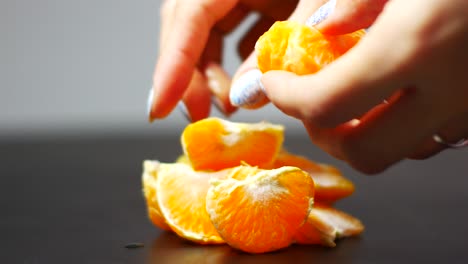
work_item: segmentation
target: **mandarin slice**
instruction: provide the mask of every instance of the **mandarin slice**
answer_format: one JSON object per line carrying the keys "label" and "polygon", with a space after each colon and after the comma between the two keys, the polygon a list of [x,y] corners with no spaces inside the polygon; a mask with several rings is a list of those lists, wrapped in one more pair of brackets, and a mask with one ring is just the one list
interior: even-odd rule
{"label": "mandarin slice", "polygon": [[182,134],[181,139],[183,150],[195,170],[219,170],[240,165],[244,162],[253,166],[265,166],[272,163],[280,149],[284,139],[284,127],[265,122],[255,123],[239,123],[227,121],[219,118],[211,117],[188,125],[184,130]]}
{"label": "mandarin slice", "polygon": [[295,236],[296,243],[301,244],[321,244],[327,246],[334,247],[336,239],[345,237],[356,236],[360,234],[364,231],[364,226],[360,220],[344,212],[329,206],[321,204],[315,204],[310,212],[306,222],[298,231]]}
{"label": "mandarin slice", "polygon": [[156,191],[157,200],[160,210],[167,223],[176,234],[191,241],[201,244],[219,244],[224,242],[212,224],[206,210],[206,194],[210,185],[208,181],[212,178],[222,177],[227,174],[228,170],[216,172],[206,172],[194,171],[192,167],[183,163],[161,163],[157,169]]}
{"label": "mandarin slice", "polygon": [[300,226],[305,222],[313,202],[314,184],[310,176],[305,172],[295,167],[283,167],[278,169],[266,170],[248,166],[240,166],[232,169],[228,177],[221,179],[211,179],[211,186],[208,191],[206,199],[206,208],[212,222],[223,239],[232,247],[251,253],[260,253],[272,251],[287,247],[293,242],[293,238]]}
{"label": "mandarin slice", "polygon": [[160,228],[164,230],[171,230],[160,210],[159,206],[157,202],[156,189],[156,182],[158,171],[159,165],[159,161],[145,160],[143,164],[143,173],[142,177],[143,193],[146,201],[148,216],[152,223]]}
{"label": "mandarin slice", "polygon": [[322,202],[331,203],[343,198],[351,195],[355,189],[353,182],[343,176],[343,174],[336,168],[330,165],[317,163],[302,156],[293,154],[283,149],[282,149],[276,158],[273,164],[274,169],[284,166],[295,166],[309,173],[315,184],[315,201]]}
{"label": "mandarin slice", "polygon": [[278,21],[273,24],[270,29],[261,36],[256,43],[255,48],[259,69],[263,72],[271,70],[283,70],[293,72],[299,75],[310,74],[318,71],[338,58],[345,53],[357,43],[365,34],[365,30],[360,30],[347,34],[334,36],[321,34],[317,29],[292,21]]}

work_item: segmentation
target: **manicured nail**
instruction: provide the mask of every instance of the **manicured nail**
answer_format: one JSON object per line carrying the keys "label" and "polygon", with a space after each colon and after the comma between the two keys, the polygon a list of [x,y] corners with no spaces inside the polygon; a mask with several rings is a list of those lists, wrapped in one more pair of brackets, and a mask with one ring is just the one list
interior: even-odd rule
{"label": "manicured nail", "polygon": [[154,121],[153,120],[153,118],[151,116],[151,110],[153,103],[154,94],[154,90],[152,86],[149,91],[148,97],[147,100],[147,115],[149,119],[150,122]]}
{"label": "manicured nail", "polygon": [[336,4],[336,0],[330,0],[327,2],[315,11],[314,14],[307,19],[306,24],[307,26],[311,27],[322,22],[323,21],[332,13],[335,8]]}
{"label": "manicured nail", "polygon": [[191,124],[192,120],[190,113],[189,113],[187,108],[184,102],[183,101],[179,101],[178,105],[177,106],[180,112],[182,112],[182,113],[188,122],[189,121]]}
{"label": "manicured nail", "polygon": [[232,84],[229,96],[232,105],[242,107],[253,105],[258,102],[262,100],[266,97],[264,88],[260,80],[262,75],[261,71],[257,69],[253,69],[244,73],[236,80]]}

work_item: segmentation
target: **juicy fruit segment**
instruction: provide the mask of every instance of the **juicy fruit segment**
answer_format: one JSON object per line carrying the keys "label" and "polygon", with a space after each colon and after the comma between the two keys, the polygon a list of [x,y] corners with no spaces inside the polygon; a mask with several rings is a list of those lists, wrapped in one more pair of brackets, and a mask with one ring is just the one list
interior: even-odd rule
{"label": "juicy fruit segment", "polygon": [[314,184],[310,176],[305,172],[295,167],[283,167],[278,169],[266,170],[248,166],[240,166],[233,169],[225,179],[212,179],[206,198],[206,208],[212,222],[223,239],[232,247],[251,253],[259,253],[272,251],[289,246],[293,241],[294,236],[307,217],[313,202],[314,190]]}
{"label": "juicy fruit segment", "polygon": [[257,123],[236,123],[216,118],[209,118],[190,124],[186,127],[182,134],[181,141],[184,152],[195,170],[220,170],[226,168],[237,166],[244,162],[253,166],[264,166],[271,164],[279,151],[284,139],[284,127],[265,122]]}
{"label": "juicy fruit segment", "polygon": [[258,39],[255,48],[257,54],[258,66],[262,73],[271,70],[283,70],[293,72],[299,75],[310,74],[316,72],[342,55],[355,45],[365,34],[365,30],[359,30],[348,34],[332,36],[321,34],[317,29],[292,21],[280,21],[273,24],[271,28]]}
{"label": "juicy fruit segment", "polygon": [[157,161],[152,161],[148,160],[144,161],[143,168],[143,174],[142,178],[143,182],[143,192],[146,200],[148,215],[153,224],[164,230],[171,230],[160,210],[157,200],[156,191],[156,182],[159,165],[160,163]]}
{"label": "juicy fruit segment", "polygon": [[364,230],[364,226],[360,220],[344,212],[326,205],[316,204],[310,212],[306,222],[298,231],[295,236],[296,243],[301,244],[321,244],[326,246],[335,247],[335,239],[346,237],[360,235]]}
{"label": "juicy fruit segment", "polygon": [[162,214],[170,228],[180,236],[192,241],[203,244],[219,244],[224,242],[214,227],[205,209],[206,200],[205,199],[209,186],[209,179],[216,177],[222,177],[228,171],[221,171],[216,173],[196,172],[189,165],[181,163],[175,163],[167,164],[161,163],[157,170],[158,172],[156,184],[157,201]]}
{"label": "juicy fruit segment", "polygon": [[230,122],[216,118],[210,118],[191,125],[185,129],[181,139],[185,153],[178,158],[175,163],[164,163],[148,160],[144,162],[143,183],[143,192],[146,199],[149,217],[154,224],[162,229],[174,231],[178,236],[200,244],[217,244],[226,243],[235,248],[252,253],[268,252],[287,247],[292,243],[334,246],[337,238],[361,234],[364,227],[358,219],[331,207],[331,203],[349,195],[354,191],[354,185],[334,167],[314,162],[304,157],[293,154],[282,149],[283,135],[283,127],[267,123],[247,124]]}
{"label": "juicy fruit segment", "polygon": [[304,157],[290,153],[283,149],[281,150],[273,164],[273,167],[278,168],[285,166],[294,166],[300,168],[305,171],[308,172],[315,182],[315,200],[319,202],[325,202],[330,203],[348,196],[354,192],[354,185],[351,181],[344,177],[338,169],[332,166],[314,162]]}

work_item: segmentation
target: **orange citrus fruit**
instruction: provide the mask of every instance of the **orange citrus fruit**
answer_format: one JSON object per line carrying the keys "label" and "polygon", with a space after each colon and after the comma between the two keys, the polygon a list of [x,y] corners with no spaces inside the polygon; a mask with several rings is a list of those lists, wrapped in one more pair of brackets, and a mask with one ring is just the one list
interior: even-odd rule
{"label": "orange citrus fruit", "polygon": [[156,189],[156,182],[158,169],[160,164],[158,161],[154,161],[146,160],[143,165],[143,174],[142,178],[143,182],[143,190],[144,196],[146,200],[147,208],[148,215],[153,224],[164,230],[171,230],[160,210],[159,206],[157,202]]}
{"label": "orange citrus fruit", "polygon": [[305,157],[293,154],[283,149],[282,149],[273,164],[276,169],[283,166],[293,166],[298,167],[307,172],[308,172],[314,181],[315,185],[315,200],[319,202],[326,202],[330,203],[348,196],[354,192],[355,188],[353,183],[348,179],[344,177],[338,169],[330,165],[313,162]]}
{"label": "orange citrus fruit", "polygon": [[237,166],[244,162],[253,166],[265,166],[272,163],[280,149],[284,139],[284,127],[265,122],[255,123],[240,123],[227,121],[219,118],[212,117],[188,125],[184,130],[181,137],[181,141],[183,150],[191,164],[195,170],[218,170]]}
{"label": "orange citrus fruit", "polygon": [[293,72],[299,75],[310,74],[318,71],[342,55],[355,45],[365,34],[365,30],[359,30],[352,33],[341,35],[324,35],[314,28],[292,21],[278,21],[273,24],[271,28],[260,37],[257,42],[255,48],[259,69],[263,72],[271,70],[283,70]]}
{"label": "orange citrus fruit", "polygon": [[301,244],[320,244],[333,247],[336,239],[346,237],[360,235],[364,230],[364,226],[360,220],[344,212],[326,205],[315,204],[310,212],[306,222],[298,231],[295,236],[296,243]]}
{"label": "orange citrus fruit", "polygon": [[259,253],[272,251],[287,247],[293,242],[293,238],[300,226],[305,222],[313,202],[314,190],[314,183],[310,176],[299,168],[286,166],[278,169],[266,170],[248,166],[239,166],[231,170],[226,178],[213,178],[206,197],[206,208],[211,220],[221,237],[232,247],[251,253]]}
{"label": "orange citrus fruit", "polygon": [[156,188],[157,203],[166,222],[175,233],[184,238],[202,244],[219,244],[224,242],[212,224],[206,210],[206,194],[210,185],[209,180],[215,177],[222,177],[228,171],[210,172],[206,172],[194,171],[192,167],[183,163],[161,163],[157,169]]}
{"label": "orange citrus fruit", "polygon": [[[337,238],[361,234],[364,228],[361,222],[352,216],[331,207],[331,203],[349,195],[354,191],[354,185],[332,166],[314,162],[304,157],[290,153],[282,148],[284,133],[283,126],[266,123],[236,123],[216,118],[209,118],[187,126],[180,138],[184,152],[174,163],[164,163],[148,160],[144,161],[142,181],[150,220],[157,226],[165,230],[171,230],[181,237],[200,244],[217,244],[226,243],[233,247],[246,252],[255,253],[268,252],[284,248],[295,242],[301,244],[320,244],[333,247]],[[313,206],[314,201],[321,203]]]}

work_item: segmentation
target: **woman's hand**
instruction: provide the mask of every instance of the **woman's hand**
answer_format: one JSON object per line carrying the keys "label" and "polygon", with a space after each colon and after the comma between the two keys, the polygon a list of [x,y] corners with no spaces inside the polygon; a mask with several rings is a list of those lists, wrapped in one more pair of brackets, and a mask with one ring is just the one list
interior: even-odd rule
{"label": "woman's hand", "polygon": [[316,26],[323,32],[331,34],[346,33],[373,23],[367,36],[349,52],[316,74],[297,76],[289,72],[274,71],[264,74],[261,80],[269,99],[282,111],[303,121],[313,142],[334,156],[347,162],[356,169],[369,174],[376,173],[405,158],[426,158],[444,149],[443,145],[432,140],[436,133],[451,143],[468,136],[468,0],[393,0],[388,2],[376,0],[350,1],[337,1],[336,9],[327,20]]}
{"label": "woman's hand", "polygon": [[153,84],[148,103],[149,116],[150,120],[167,116],[182,98],[190,119],[194,121],[201,119],[209,115],[212,97],[213,95],[213,102],[226,116],[236,110],[229,102],[229,95],[230,79],[221,66],[222,49],[224,37],[238,26],[251,12],[256,11],[260,13],[260,18],[245,35],[239,44],[239,51],[242,57],[246,58],[252,50],[258,36],[268,29],[274,21],[286,19],[295,7],[298,1],[272,0],[226,0],[222,1],[212,0],[165,0],[161,10],[161,16],[160,53],[154,75]]}
{"label": "woman's hand", "polygon": [[166,117],[182,98],[189,120],[196,121],[209,115],[212,101],[224,114],[229,115],[237,109],[229,102],[230,79],[221,66],[222,49],[224,37],[233,30],[252,12],[256,12],[260,15],[258,20],[245,34],[238,44],[238,51],[244,61],[235,74],[234,79],[249,69],[256,68],[256,59],[252,52],[256,41],[275,21],[289,19],[305,22],[312,12],[327,1],[323,0],[226,0],[222,1],[214,0],[166,0],[161,10],[160,54],[155,70],[151,92],[148,101],[149,120]]}

